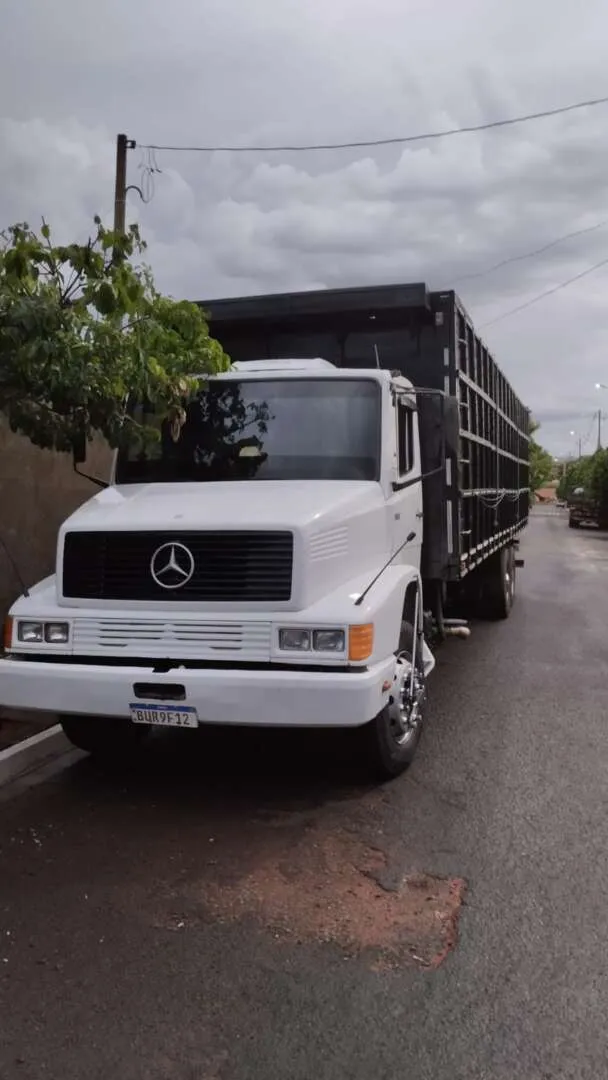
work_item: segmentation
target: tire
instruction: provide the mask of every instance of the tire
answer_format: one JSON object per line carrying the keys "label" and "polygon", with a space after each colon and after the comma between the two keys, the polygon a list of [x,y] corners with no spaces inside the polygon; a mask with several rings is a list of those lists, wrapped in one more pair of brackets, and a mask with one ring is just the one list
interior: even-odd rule
{"label": "tire", "polygon": [[148,733],[145,728],[141,728],[124,719],[91,717],[64,716],[60,716],[60,723],[67,738],[76,747],[99,759],[119,762],[133,755]]}
{"label": "tire", "polygon": [[515,596],[515,562],[514,551],[512,547],[505,547],[490,557],[483,569],[479,610],[481,618],[493,621],[504,620],[510,616]]}
{"label": "tire", "polygon": [[[414,720],[410,715],[407,722],[395,698],[381,710],[373,720],[362,729],[363,744],[362,749],[366,756],[369,768],[374,779],[385,780],[394,779],[405,771],[413,761],[422,733],[426,700],[426,686],[422,658],[417,649],[415,685],[416,689],[414,708],[416,714]],[[408,698],[411,672],[412,645],[414,635],[412,625],[404,622],[401,630],[399,648],[396,654],[395,686],[401,681]],[[410,730],[405,730],[406,723]]]}
{"label": "tire", "polygon": [[575,528],[580,528],[580,522],[572,519],[573,518],[570,518],[568,523],[570,528],[574,529]]}

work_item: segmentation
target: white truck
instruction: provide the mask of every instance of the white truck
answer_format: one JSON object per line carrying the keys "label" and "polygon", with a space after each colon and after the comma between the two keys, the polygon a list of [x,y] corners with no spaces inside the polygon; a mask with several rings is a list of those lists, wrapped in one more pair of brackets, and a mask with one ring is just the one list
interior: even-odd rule
{"label": "white truck", "polygon": [[212,331],[234,359],[230,372],[202,381],[178,424],[162,421],[159,442],[145,448],[128,445],[117,453],[111,483],[62,524],[58,539],[56,573],[22,595],[9,611],[0,666],[0,705],[56,712],[71,742],[89,752],[117,756],[131,751],[154,726],[193,728],[204,724],[359,728],[371,766],[379,777],[394,777],[411,762],[421,735],[428,677],[435,663],[428,642],[461,621],[445,617],[465,605],[492,616],[506,617],[513,598],[516,537],[528,518],[527,414],[479,341],[454,293],[430,294],[424,286],[410,285],[222,301],[209,304]]}

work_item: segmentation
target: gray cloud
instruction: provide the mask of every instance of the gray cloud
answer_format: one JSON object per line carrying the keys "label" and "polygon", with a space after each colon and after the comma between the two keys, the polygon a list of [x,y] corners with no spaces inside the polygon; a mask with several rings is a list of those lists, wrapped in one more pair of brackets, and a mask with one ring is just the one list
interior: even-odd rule
{"label": "gray cloud", "polygon": [[[4,13],[0,61],[0,221],[37,220],[44,213],[60,236],[84,235],[95,212],[111,220],[115,133],[121,130],[140,141],[169,143],[325,141],[381,137],[476,123],[605,93],[605,48],[608,14],[599,0],[586,3],[584,21],[575,9],[521,0],[462,0],[462,4],[355,0],[259,0],[254,7],[243,0],[106,1],[101,6],[89,0],[22,0]],[[159,154],[154,198],[144,207],[131,192],[128,217],[140,220],[159,286],[175,295],[197,298],[250,292],[424,279],[434,288],[455,286],[479,326],[608,255],[608,227],[564,242],[542,255],[478,278],[469,275],[608,216],[604,199],[608,106],[515,128],[372,152],[250,155]],[[541,420],[544,443],[557,454],[572,449],[571,429],[587,428],[601,398],[592,385],[608,378],[606,318],[608,268],[487,329],[486,337],[504,371]],[[144,155],[136,150],[129,158],[130,181],[138,184]]]}

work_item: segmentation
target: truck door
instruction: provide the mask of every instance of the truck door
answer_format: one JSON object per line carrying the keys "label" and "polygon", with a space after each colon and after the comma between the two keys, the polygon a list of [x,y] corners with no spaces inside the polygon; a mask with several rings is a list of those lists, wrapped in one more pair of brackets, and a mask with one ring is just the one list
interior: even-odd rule
{"label": "truck door", "polygon": [[411,532],[416,532],[416,537],[395,560],[396,563],[408,563],[419,568],[423,535],[422,490],[417,415],[411,396],[403,394],[396,394],[394,407],[396,452],[395,456],[396,472],[389,501],[392,535],[392,550],[396,551]]}

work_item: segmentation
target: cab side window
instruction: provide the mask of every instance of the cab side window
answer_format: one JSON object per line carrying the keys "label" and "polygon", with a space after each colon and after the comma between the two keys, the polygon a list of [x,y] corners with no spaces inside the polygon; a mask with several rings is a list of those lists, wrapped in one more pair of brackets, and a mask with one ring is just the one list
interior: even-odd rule
{"label": "cab side window", "polygon": [[397,406],[398,464],[399,476],[402,477],[411,471],[414,465],[414,418],[413,409],[401,399],[397,399]]}

